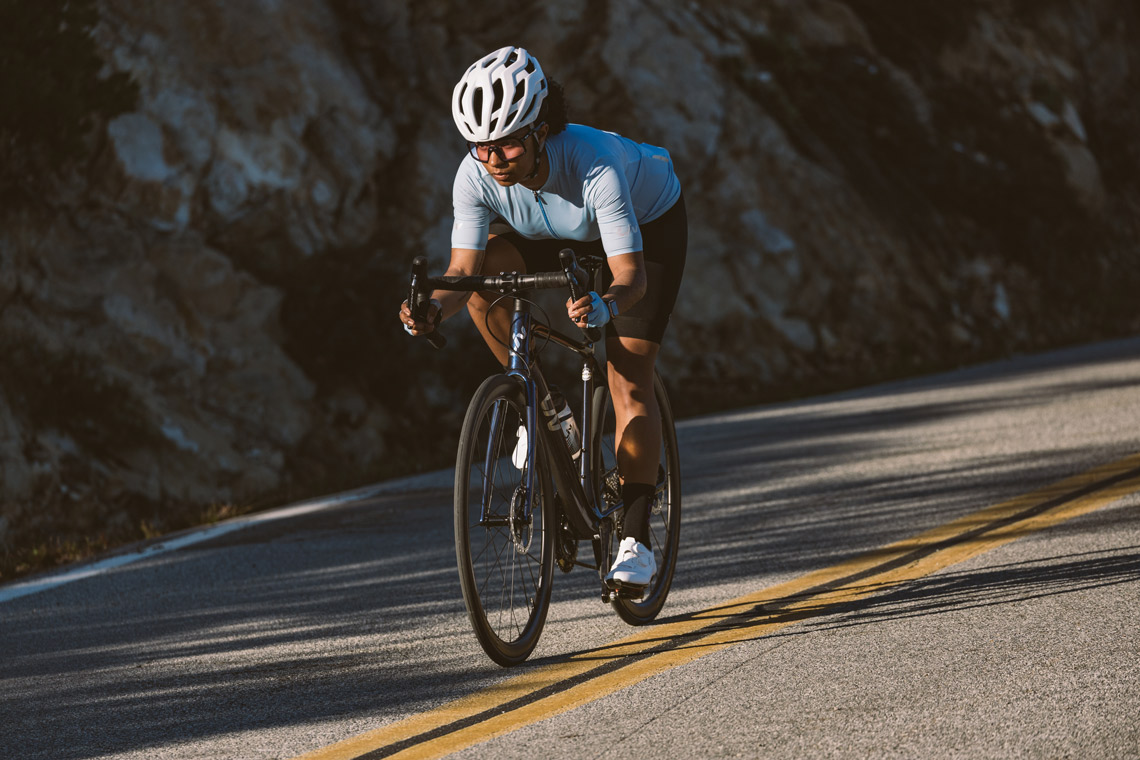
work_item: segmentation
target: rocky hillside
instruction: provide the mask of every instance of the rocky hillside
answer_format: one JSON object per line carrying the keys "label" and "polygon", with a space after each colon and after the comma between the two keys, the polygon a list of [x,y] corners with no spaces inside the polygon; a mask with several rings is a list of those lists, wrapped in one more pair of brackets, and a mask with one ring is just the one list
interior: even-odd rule
{"label": "rocky hillside", "polygon": [[[444,353],[405,338],[394,317],[414,254],[446,261],[451,179],[464,147],[450,120],[450,88],[469,62],[504,43],[522,44],[565,86],[575,119],[667,147],[675,157],[692,219],[685,289],[661,360],[683,413],[849,385],[1138,329],[1134,302],[1140,278],[1140,8],[1129,0],[742,0],[702,4],[661,0],[567,0],[551,3],[425,1],[309,0],[171,3],[97,0],[88,35],[101,69],[91,84],[64,93],[50,82],[21,95],[59,110],[93,101],[65,123],[82,124],[83,140],[72,153],[51,145],[52,171],[23,170],[0,213],[0,506],[1,578],[103,546],[253,507],[447,463],[464,398],[492,365],[464,318],[446,325],[454,340]],[[40,72],[47,54],[65,71],[82,45],[43,47],[43,37],[77,28],[54,21],[41,36],[4,45],[40,50],[22,65]],[[13,173],[13,146],[46,141],[49,131],[0,122],[0,153]],[[97,88],[130,79],[129,96],[112,109]],[[24,10],[51,14],[50,1]]]}

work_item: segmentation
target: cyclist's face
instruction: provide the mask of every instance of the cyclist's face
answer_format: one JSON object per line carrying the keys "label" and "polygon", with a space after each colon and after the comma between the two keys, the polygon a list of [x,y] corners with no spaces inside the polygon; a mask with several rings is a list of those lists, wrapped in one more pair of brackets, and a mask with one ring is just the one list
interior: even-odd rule
{"label": "cyclist's face", "polygon": [[533,172],[540,145],[547,135],[548,127],[543,124],[535,128],[528,126],[501,140],[485,143],[471,144],[471,153],[482,163],[486,170],[499,185],[508,186],[518,183]]}

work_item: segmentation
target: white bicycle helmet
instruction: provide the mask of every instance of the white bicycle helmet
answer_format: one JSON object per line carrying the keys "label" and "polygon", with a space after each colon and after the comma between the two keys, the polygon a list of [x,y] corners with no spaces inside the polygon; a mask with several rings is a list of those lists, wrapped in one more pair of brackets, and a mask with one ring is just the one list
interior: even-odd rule
{"label": "white bicycle helmet", "polygon": [[524,49],[508,46],[500,49],[480,59],[470,66],[454,89],[452,100],[453,117],[460,132],[470,142],[484,142],[497,140],[536,120],[542,103],[548,92],[547,81],[537,60]]}

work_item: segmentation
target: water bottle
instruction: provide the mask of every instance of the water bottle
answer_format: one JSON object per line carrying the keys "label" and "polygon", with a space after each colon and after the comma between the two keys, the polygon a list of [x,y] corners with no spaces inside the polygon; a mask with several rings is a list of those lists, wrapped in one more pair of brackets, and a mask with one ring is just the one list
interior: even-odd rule
{"label": "water bottle", "polygon": [[553,431],[560,431],[568,449],[575,460],[581,453],[581,436],[572,412],[565,398],[556,386],[550,386],[550,393],[543,401],[541,406],[544,413],[549,419],[548,424],[549,429]]}

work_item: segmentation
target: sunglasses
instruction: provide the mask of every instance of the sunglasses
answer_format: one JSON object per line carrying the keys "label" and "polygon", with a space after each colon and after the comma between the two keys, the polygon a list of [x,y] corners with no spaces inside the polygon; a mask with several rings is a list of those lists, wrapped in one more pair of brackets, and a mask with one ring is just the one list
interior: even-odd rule
{"label": "sunglasses", "polygon": [[483,163],[490,162],[492,152],[502,161],[508,162],[520,158],[526,151],[525,141],[545,124],[540,122],[520,138],[506,138],[497,142],[475,143],[468,143],[469,150],[473,157]]}

